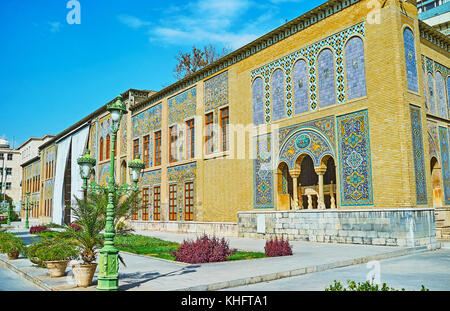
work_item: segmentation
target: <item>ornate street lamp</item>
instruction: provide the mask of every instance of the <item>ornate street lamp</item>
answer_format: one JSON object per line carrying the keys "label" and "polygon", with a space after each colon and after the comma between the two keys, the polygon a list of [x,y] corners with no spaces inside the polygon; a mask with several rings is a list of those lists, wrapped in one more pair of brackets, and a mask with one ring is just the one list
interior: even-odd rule
{"label": "ornate street lamp", "polygon": [[122,98],[120,95],[115,102],[107,105],[107,109],[110,113],[112,122],[111,128],[112,136],[112,145],[110,157],[110,176],[106,187],[93,182],[88,185],[88,180],[95,165],[96,161],[90,154],[89,150],[86,150],[84,155],[77,159],[80,169],[80,173],[81,177],[84,181],[83,190],[88,190],[92,193],[101,194],[108,194],[108,203],[106,211],[105,242],[103,247],[99,252],[100,254],[99,259],[98,290],[107,291],[113,291],[118,290],[118,251],[114,244],[115,229],[114,226],[114,194],[116,193],[121,196],[138,190],[137,183],[138,183],[141,171],[145,166],[143,162],[138,158],[128,164],[130,168],[134,186],[125,184],[118,186],[115,181],[114,166],[115,168],[115,150],[117,134],[123,114],[127,113],[127,109],[122,103]]}
{"label": "ornate street lamp", "polygon": [[27,191],[25,195],[26,197],[26,202],[22,202],[22,208],[26,211],[26,215],[25,228],[28,229],[29,229],[29,210],[30,212],[33,208],[33,206],[30,201],[30,192]]}

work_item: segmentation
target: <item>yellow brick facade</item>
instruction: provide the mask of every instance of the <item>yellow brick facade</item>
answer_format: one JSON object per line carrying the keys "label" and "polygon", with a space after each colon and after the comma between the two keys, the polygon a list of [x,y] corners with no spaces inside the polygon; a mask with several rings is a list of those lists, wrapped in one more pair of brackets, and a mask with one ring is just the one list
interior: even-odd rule
{"label": "yellow brick facade", "polygon": [[[122,161],[133,161],[133,140],[138,139],[142,155],[143,135],[152,137],[155,129],[135,136],[135,119],[160,104],[160,119],[157,127],[161,132],[161,165],[150,165],[143,173],[158,178],[153,184],[148,184],[150,213],[149,222],[154,222],[152,213],[154,185],[160,186],[161,223],[169,221],[170,194],[169,189],[171,171],[184,166],[190,177],[178,184],[176,203],[176,221],[185,221],[185,186],[188,181],[194,180],[194,222],[237,222],[237,212],[256,210],[255,193],[257,187],[254,155],[255,134],[252,83],[252,73],[271,63],[362,23],[364,27],[363,41],[366,91],[364,96],[322,108],[320,98],[317,109],[277,120],[258,127],[267,133],[328,118],[333,121],[334,144],[333,159],[336,167],[335,194],[335,207],[339,209],[408,208],[420,206],[417,201],[416,175],[411,116],[411,107],[419,107],[423,146],[423,157],[426,187],[426,206],[432,206],[433,190],[431,184],[431,173],[427,128],[427,123],[431,118],[440,126],[448,128],[449,118],[437,118],[429,115],[425,108],[422,72],[422,55],[450,69],[449,40],[438,37],[445,43],[443,48],[420,35],[423,27],[418,20],[416,6],[412,1],[332,0],[243,48],[195,74],[159,92],[140,93],[131,90],[124,94],[129,111],[125,116],[126,124],[126,136],[123,127],[118,134],[118,150],[126,150],[125,154],[119,152],[115,170],[116,180],[123,180]],[[365,126],[369,128],[368,142],[370,142],[369,163],[368,175],[359,178],[370,178],[367,200],[354,199],[352,204],[347,203],[350,199],[341,191],[353,182],[351,178],[343,184],[341,168],[346,165],[347,158],[340,158],[341,146],[339,135],[346,134],[338,128],[345,117],[362,111],[366,113]],[[169,150],[170,104],[175,96],[189,92],[195,86],[195,112],[188,117],[195,120],[195,157],[169,163]],[[205,154],[205,115],[213,110],[216,125],[220,123],[220,108],[229,108],[229,124],[242,129],[235,138],[230,140],[231,146],[224,152],[218,150],[212,154]],[[227,103],[208,111],[205,105],[205,86],[207,81],[225,72],[227,76]],[[404,37],[404,27],[409,27],[414,35],[418,92],[408,90]],[[276,210],[296,208],[292,205],[280,205],[279,178],[277,174],[279,150],[274,147],[273,153],[272,192],[267,209]],[[100,144],[98,132],[100,124],[107,113],[103,111],[92,118],[88,146],[98,150]],[[103,165],[109,161],[100,162],[97,156],[96,174],[99,181]],[[126,174],[126,181],[130,183],[130,176]],[[142,222],[142,212],[137,219]],[[347,69],[344,64],[344,78]],[[316,172],[320,171],[315,164]]]}

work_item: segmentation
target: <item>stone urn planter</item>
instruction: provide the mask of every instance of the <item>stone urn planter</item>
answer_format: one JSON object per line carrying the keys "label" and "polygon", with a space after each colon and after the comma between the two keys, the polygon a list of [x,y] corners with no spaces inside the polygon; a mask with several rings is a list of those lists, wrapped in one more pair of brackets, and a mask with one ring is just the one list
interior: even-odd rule
{"label": "stone urn planter", "polygon": [[72,269],[76,283],[78,287],[88,287],[92,285],[93,276],[94,276],[97,266],[96,262],[92,264],[76,264],[72,265]]}
{"label": "stone urn planter", "polygon": [[67,266],[70,261],[71,260],[60,260],[58,261],[45,261],[45,264],[47,268],[49,271],[50,275],[52,278],[64,276]]}
{"label": "stone urn planter", "polygon": [[8,260],[14,260],[18,259],[19,255],[20,252],[18,251],[11,251],[7,253],[8,257]]}

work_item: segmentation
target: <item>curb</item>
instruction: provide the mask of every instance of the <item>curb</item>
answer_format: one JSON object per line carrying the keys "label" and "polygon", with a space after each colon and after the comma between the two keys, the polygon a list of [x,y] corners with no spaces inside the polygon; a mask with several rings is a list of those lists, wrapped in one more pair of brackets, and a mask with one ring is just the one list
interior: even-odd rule
{"label": "curb", "polygon": [[311,266],[303,268],[268,274],[264,275],[245,278],[222,282],[218,282],[214,283],[184,288],[174,289],[176,291],[215,291],[235,287],[249,285],[258,283],[271,281],[279,279],[307,274],[316,272],[320,272],[337,268],[361,264],[374,260],[381,260],[398,257],[440,249],[441,247],[440,243],[434,243],[427,246],[414,247],[381,254],[352,259],[326,264]]}

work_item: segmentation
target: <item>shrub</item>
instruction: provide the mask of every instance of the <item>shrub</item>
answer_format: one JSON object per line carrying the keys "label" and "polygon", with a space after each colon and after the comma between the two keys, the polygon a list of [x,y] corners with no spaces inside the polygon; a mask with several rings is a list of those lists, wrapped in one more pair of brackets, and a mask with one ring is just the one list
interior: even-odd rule
{"label": "shrub", "polygon": [[292,255],[292,248],[288,240],[284,240],[283,238],[279,241],[277,237],[275,239],[271,239],[267,241],[266,240],[265,250],[265,254],[269,257],[283,256]]}
{"label": "shrub", "polygon": [[[383,283],[381,287],[377,284],[372,283],[368,280],[362,283],[360,282],[356,283],[355,281],[347,280],[348,287],[344,287],[339,281],[334,280],[334,284],[328,286],[330,287],[326,288],[325,287],[325,291],[398,291],[397,289],[387,286],[387,284]],[[429,291],[429,289],[425,288],[422,284],[421,289],[421,291]],[[404,287],[400,290],[405,291]]]}
{"label": "shrub", "polygon": [[29,234],[34,234],[50,231],[46,226],[36,225],[38,226],[33,226],[31,227],[29,232],[31,233]]}
{"label": "shrub", "polygon": [[82,228],[78,223],[74,222],[73,221],[70,225],[70,226],[73,230],[77,232],[81,230]]}
{"label": "shrub", "polygon": [[37,258],[41,262],[50,261],[69,260],[76,259],[79,253],[74,242],[66,239],[52,238],[44,238],[37,243],[33,243],[32,246],[27,248],[27,256],[33,258]]}
{"label": "shrub", "polygon": [[0,251],[3,253],[17,252],[22,253],[25,251],[24,243],[23,243],[22,239],[10,233],[0,233]]}
{"label": "shrub", "polygon": [[171,253],[175,258],[178,261],[195,264],[193,263],[221,262],[225,261],[229,255],[236,253],[236,249],[230,249],[227,241],[223,238],[220,240],[215,237],[210,238],[206,235],[205,235],[195,241],[188,240],[184,240],[183,242],[176,252],[171,250]]}

